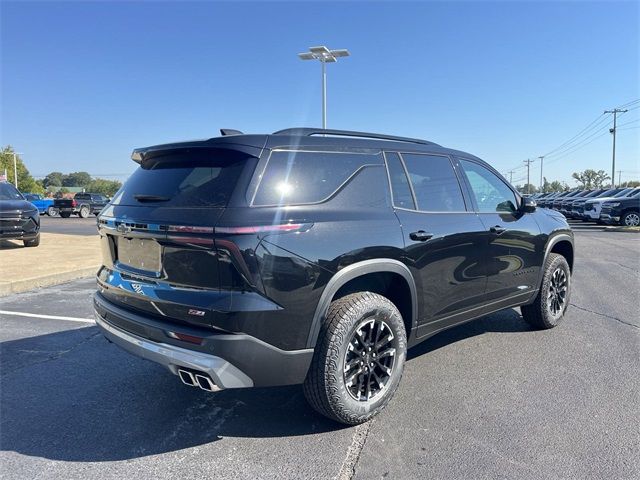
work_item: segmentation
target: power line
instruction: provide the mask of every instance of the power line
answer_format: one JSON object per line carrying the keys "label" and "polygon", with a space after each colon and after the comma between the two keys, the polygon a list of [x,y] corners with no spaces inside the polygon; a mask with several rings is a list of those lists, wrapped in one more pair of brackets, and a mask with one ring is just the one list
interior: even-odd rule
{"label": "power line", "polygon": [[634,100],[629,102],[625,104],[621,105],[615,108],[622,109],[623,109],[632,105],[633,104],[640,103],[640,99],[636,99]]}
{"label": "power line", "polygon": [[606,119],[605,114],[603,113],[597,117],[585,127],[580,131],[568,140],[563,143],[545,154],[543,155],[546,157],[551,155],[555,152],[562,149],[577,139],[593,129],[601,126],[602,120]]}

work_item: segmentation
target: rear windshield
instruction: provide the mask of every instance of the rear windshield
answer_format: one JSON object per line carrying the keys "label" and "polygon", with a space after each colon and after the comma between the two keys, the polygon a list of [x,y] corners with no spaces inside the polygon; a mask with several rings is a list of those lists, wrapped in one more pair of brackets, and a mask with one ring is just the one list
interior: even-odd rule
{"label": "rear windshield", "polygon": [[235,152],[228,154],[222,153],[218,150],[203,149],[198,151],[174,152],[153,157],[153,163],[139,167],[129,178],[113,198],[112,205],[152,205],[172,207],[226,207],[247,158]]}

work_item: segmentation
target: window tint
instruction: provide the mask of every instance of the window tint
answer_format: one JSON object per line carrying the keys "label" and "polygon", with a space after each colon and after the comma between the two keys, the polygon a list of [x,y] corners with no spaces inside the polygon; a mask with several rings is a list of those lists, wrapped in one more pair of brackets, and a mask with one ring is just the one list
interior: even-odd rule
{"label": "window tint", "polygon": [[402,154],[416,199],[418,209],[422,211],[439,212],[465,211],[465,205],[461,189],[451,163],[448,157],[432,155],[412,154]]}
{"label": "window tint", "polygon": [[222,153],[218,150],[199,149],[195,151],[175,152],[154,157],[148,168],[139,167],[129,178],[122,187],[114,196],[112,203],[116,205],[140,205],[145,204],[170,207],[226,207],[247,158],[238,152]]}
{"label": "window tint", "polygon": [[265,170],[260,181],[253,203],[255,205],[288,205],[320,202],[328,198],[361,167],[368,164],[382,164],[381,156],[349,153],[327,152],[274,151],[269,159]]}
{"label": "window tint", "polygon": [[22,195],[19,192],[13,185],[4,182],[0,182],[0,200],[16,200],[23,199]]}
{"label": "window tint", "polygon": [[517,203],[516,197],[512,190],[497,176],[489,170],[474,162],[459,159],[470,185],[474,196],[476,200],[479,212],[515,212]]}
{"label": "window tint", "polygon": [[397,153],[387,152],[385,155],[387,161],[388,169],[393,195],[393,202],[395,206],[401,208],[416,209],[413,197],[405,171],[398,154]]}

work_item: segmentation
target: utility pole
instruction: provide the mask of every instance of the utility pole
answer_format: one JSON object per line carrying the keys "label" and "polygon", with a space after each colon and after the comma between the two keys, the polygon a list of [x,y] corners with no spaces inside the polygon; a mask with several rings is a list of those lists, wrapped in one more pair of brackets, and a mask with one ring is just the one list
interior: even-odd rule
{"label": "utility pole", "polygon": [[533,161],[529,159],[528,159],[523,162],[526,164],[527,168],[527,194],[530,194],[530,165]]}
{"label": "utility pole", "polygon": [[541,163],[540,166],[540,190],[542,193],[544,185],[543,181],[543,162],[544,156],[540,156],[537,158],[539,158]]}
{"label": "utility pole", "polygon": [[[621,183],[621,175],[622,171],[620,169],[618,172],[618,185],[622,184]],[[614,188],[613,184],[612,187],[613,188]]]}
{"label": "utility pole", "polygon": [[511,170],[507,172],[509,174],[510,178],[510,182],[512,185],[513,181],[513,176],[514,170]]}
{"label": "utility pole", "polygon": [[620,113],[625,113],[629,110],[623,110],[616,108],[612,110],[608,110],[603,113],[612,113],[614,117],[614,121],[613,128],[609,130],[613,135],[612,163],[612,174],[611,176],[612,188],[615,188],[615,160],[616,138],[617,114]]}

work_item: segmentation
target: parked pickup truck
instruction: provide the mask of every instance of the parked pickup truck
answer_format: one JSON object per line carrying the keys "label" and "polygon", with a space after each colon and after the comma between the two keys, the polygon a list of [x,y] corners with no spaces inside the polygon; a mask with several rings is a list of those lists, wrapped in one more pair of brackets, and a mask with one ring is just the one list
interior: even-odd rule
{"label": "parked pickup truck", "polygon": [[25,200],[35,205],[38,210],[40,214],[46,214],[50,216],[57,216],[57,210],[53,206],[54,200],[49,198],[45,198],[39,194],[27,193],[23,193]]}
{"label": "parked pickup truck", "polygon": [[102,209],[106,206],[110,199],[100,194],[88,193],[77,193],[73,199],[62,198],[54,200],[54,206],[58,211],[61,217],[66,218],[70,217],[72,214],[76,214],[82,218],[86,218],[91,214],[98,215]]}

